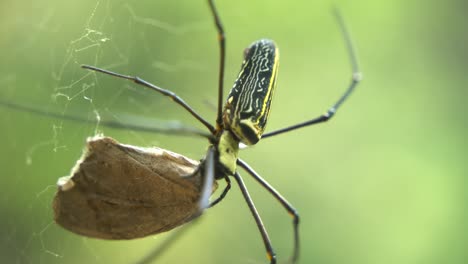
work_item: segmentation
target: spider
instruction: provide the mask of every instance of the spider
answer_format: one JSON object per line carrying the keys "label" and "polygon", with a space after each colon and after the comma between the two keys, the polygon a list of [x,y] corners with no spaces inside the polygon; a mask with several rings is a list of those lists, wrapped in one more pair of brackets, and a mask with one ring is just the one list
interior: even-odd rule
{"label": "spider", "polygon": [[[279,63],[279,48],[273,40],[263,39],[254,42],[244,51],[244,58],[240,72],[225,102],[223,94],[225,59],[225,33],[218,13],[213,0],[208,0],[209,7],[217,30],[219,44],[220,60],[218,81],[218,96],[216,120],[214,125],[210,124],[180,97],[172,92],[152,84],[138,77],[125,75],[98,68],[94,66],[82,65],[83,68],[131,81],[167,96],[187,111],[207,128],[210,133],[202,133],[198,134],[208,139],[209,145],[206,156],[193,169],[192,176],[197,175],[200,187],[196,202],[191,204],[190,211],[176,205],[170,210],[183,211],[178,218],[164,219],[170,222],[170,228],[143,231],[137,235],[130,235],[124,238],[134,238],[163,232],[181,225],[198,217],[206,209],[220,202],[227,194],[231,187],[231,176],[235,179],[252,214],[263,240],[269,262],[276,263],[276,255],[266,229],[245,185],[243,180],[238,171],[239,167],[247,172],[281,204],[292,218],[294,238],[294,243],[292,255],[290,259],[291,263],[295,263],[299,255],[299,215],[296,209],[273,187],[265,180],[249,165],[243,160],[238,157],[240,143],[248,146],[258,143],[260,139],[274,136],[305,127],[325,122],[331,119],[339,108],[351,94],[361,79],[356,57],[349,35],[345,27],[343,20],[336,10],[335,15],[345,39],[349,53],[353,72],[350,84],[334,105],[323,114],[315,118],[280,129],[264,133],[269,114],[273,94],[275,90]],[[210,203],[209,198],[213,192],[215,181],[222,180],[226,181],[226,187],[219,197]],[[113,234],[103,235],[111,239],[122,238]],[[161,219],[153,219],[154,223],[160,223]]]}

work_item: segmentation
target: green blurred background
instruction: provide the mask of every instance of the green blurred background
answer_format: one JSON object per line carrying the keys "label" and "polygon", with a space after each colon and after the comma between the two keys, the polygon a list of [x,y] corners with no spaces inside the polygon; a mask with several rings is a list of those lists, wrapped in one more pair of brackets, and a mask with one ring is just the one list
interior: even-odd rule
{"label": "green blurred background", "polygon": [[[468,94],[467,1],[357,1],[334,1],[343,14],[357,49],[365,79],[332,122],[264,140],[254,147],[242,151],[241,156],[296,206],[301,216],[301,263],[393,264],[466,263],[468,258],[466,134],[467,126],[465,99]],[[108,116],[126,114],[162,120],[178,120],[203,129],[190,115],[166,98],[125,81],[90,73],[79,68],[80,64],[91,64],[123,73],[134,74],[177,93],[207,118],[214,122],[218,63],[216,32],[205,0],[167,1],[4,1],[0,1],[0,99],[38,108],[62,115],[73,114],[95,121],[95,112]],[[207,145],[206,140],[110,129],[92,123],[82,124],[0,108],[1,136],[0,263],[132,263],[146,254],[167,236],[163,235],[131,241],[104,241],[80,237],[62,229],[53,222],[51,204],[57,179],[67,174],[81,154],[86,138],[100,131],[127,144],[163,147],[196,159],[203,157]],[[244,48],[257,38],[274,38],[281,50],[281,62],[278,85],[267,130],[272,130],[314,117],[324,112],[346,88],[351,72],[344,42],[331,12],[332,1],[219,1],[217,5],[227,33],[226,94],[238,72]],[[204,216],[192,229],[160,258],[160,263],[266,263],[262,240],[236,185],[228,197]],[[273,198],[243,172],[246,182],[268,229],[279,259],[285,260],[292,251],[291,219]]]}

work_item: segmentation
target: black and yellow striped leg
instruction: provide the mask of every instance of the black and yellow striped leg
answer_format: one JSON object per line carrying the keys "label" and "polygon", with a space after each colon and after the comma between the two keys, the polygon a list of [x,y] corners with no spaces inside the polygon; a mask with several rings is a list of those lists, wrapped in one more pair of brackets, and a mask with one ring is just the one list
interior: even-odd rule
{"label": "black and yellow striped leg", "polygon": [[325,122],[331,119],[335,114],[339,108],[348,98],[352,93],[357,85],[362,79],[362,76],[359,69],[357,57],[349,32],[346,27],[343,19],[341,15],[337,9],[335,9],[334,14],[338,23],[344,39],[346,44],[352,69],[352,76],[351,81],[344,93],[332,107],[328,109],[326,113],[316,118],[294,125],[263,134],[262,138],[266,138],[287,132],[304,127],[316,124]]}
{"label": "black and yellow striped leg", "polygon": [[215,150],[213,146],[210,146],[207,153],[204,163],[205,169],[202,176],[203,182],[199,200],[199,214],[202,214],[204,210],[209,208],[210,204],[209,199],[212,193],[213,186],[215,178]]}
{"label": "black and yellow striped leg", "polygon": [[225,35],[223,27],[218,13],[214,4],[213,0],[208,0],[208,3],[213,16],[218,34],[218,39],[220,51],[220,63],[219,67],[218,86],[218,103],[216,123],[219,128],[221,128],[223,123],[222,119],[223,101],[224,100],[223,89],[225,61]]}
{"label": "black and yellow striped leg", "polygon": [[258,228],[260,232],[267,252],[267,256],[270,262],[270,264],[275,264],[276,262],[276,255],[273,250],[272,246],[271,241],[266,230],[259,214],[257,210],[243,181],[241,177],[237,171],[234,175],[234,177],[237,182],[245,200],[248,205],[251,212],[256,222]]}
{"label": "black and yellow striped leg", "polygon": [[226,181],[226,186],[220,196],[212,202],[211,203],[209,206],[209,208],[213,207],[214,206],[220,202],[222,200],[223,200],[231,188],[231,182],[228,176],[224,178]]}
{"label": "black and yellow striped leg", "polygon": [[175,102],[181,106],[189,112],[193,116],[209,129],[211,133],[214,133],[215,131],[214,127],[202,117],[191,107],[181,98],[173,92],[159,87],[148,82],[138,77],[134,76],[130,76],[117,73],[99,68],[93,66],[85,65],[81,65],[82,68],[98,72],[120,78],[132,81],[139,85],[149,88],[171,98]]}
{"label": "black and yellow striped leg", "polygon": [[297,261],[299,254],[299,215],[297,211],[279,192],[266,181],[245,162],[245,161],[238,159],[237,164],[244,169],[258,182],[270,193],[279,201],[293,219],[294,239],[294,246],[293,253],[291,258],[290,263],[294,263]]}
{"label": "black and yellow striped leg", "polygon": [[304,127],[316,124],[325,122],[331,119],[334,115],[338,109],[341,104],[345,101],[352,92],[357,84],[359,83],[360,79],[359,74],[354,74],[350,85],[346,92],[335,105],[330,108],[326,113],[318,117],[298,124],[290,126],[270,132],[263,134],[262,139],[287,132]]}

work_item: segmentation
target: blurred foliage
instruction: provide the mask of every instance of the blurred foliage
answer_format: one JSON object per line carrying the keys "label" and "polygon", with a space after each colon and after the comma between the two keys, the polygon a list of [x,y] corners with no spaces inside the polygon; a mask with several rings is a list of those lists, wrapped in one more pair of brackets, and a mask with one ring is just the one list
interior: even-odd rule
{"label": "blurred foliage", "polygon": [[[301,263],[393,264],[466,263],[468,235],[467,218],[467,120],[466,113],[468,54],[467,1],[295,1],[218,1],[217,6],[227,33],[226,94],[241,64],[243,49],[256,39],[267,37],[275,40],[280,47],[281,61],[278,86],[267,131],[317,116],[327,109],[345,89],[351,73],[344,42],[331,12],[332,4],[340,7],[357,49],[365,79],[332,122],[264,140],[254,147],[243,151],[240,155],[296,206],[301,215]],[[96,114],[127,114],[160,120],[177,120],[202,128],[193,118],[166,98],[125,81],[83,71],[79,65],[90,64],[128,74],[134,74],[177,93],[214,123],[218,66],[218,50],[215,29],[205,1],[27,1],[4,1],[0,2],[0,100],[32,106],[63,115],[76,114],[94,121]],[[63,230],[53,223],[51,203],[57,178],[67,175],[81,153],[86,138],[100,131],[127,144],[164,147],[196,159],[202,158],[207,144],[204,140],[111,129],[94,124],[83,124],[0,108],[1,134],[3,141],[1,149],[0,208],[1,212],[0,255],[1,263],[131,263],[143,256],[164,239],[164,235],[132,241],[105,241],[83,238]],[[190,231],[162,256],[159,263],[266,263],[264,249],[260,236],[238,189],[234,186],[225,201],[209,211]],[[292,251],[292,231],[290,218],[276,201],[255,182],[244,177],[267,227],[280,260],[286,259]]]}

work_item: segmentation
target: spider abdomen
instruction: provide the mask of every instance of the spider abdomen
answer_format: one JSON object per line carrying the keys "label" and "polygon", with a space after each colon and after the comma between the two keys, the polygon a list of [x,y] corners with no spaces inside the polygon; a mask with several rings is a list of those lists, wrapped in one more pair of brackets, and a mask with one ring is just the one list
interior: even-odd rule
{"label": "spider abdomen", "polygon": [[279,52],[275,43],[271,40],[266,39],[262,39],[253,43],[247,48],[240,72],[228,96],[224,111],[223,117],[225,128],[229,130],[243,143],[249,145],[256,144],[260,139],[264,131],[270,110],[271,101],[276,84],[277,73],[279,61]]}

